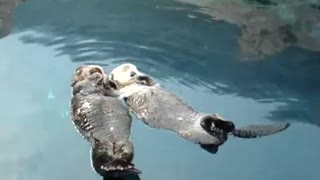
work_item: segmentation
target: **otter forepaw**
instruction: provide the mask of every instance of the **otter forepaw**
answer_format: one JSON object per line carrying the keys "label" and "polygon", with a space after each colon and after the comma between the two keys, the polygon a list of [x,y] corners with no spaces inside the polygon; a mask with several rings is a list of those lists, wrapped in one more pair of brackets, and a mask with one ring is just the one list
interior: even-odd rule
{"label": "otter forepaw", "polygon": [[144,75],[139,75],[141,76],[137,76],[136,81],[138,84],[146,85],[147,86],[151,86],[155,84],[155,82],[150,76]]}

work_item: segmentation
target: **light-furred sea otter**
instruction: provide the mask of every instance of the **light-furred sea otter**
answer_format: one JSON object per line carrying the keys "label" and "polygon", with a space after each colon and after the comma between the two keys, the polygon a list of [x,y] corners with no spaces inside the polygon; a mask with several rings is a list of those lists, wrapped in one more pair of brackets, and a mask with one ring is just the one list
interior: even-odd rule
{"label": "light-furred sea otter", "polygon": [[132,120],[128,110],[122,102],[114,96],[114,92],[117,87],[115,83],[107,79],[101,67],[93,65],[78,67],[73,77],[72,88],[71,111],[72,121],[76,129],[91,145],[91,162],[92,166],[97,173],[104,177],[121,177],[127,175],[136,175],[141,173],[141,171],[135,168],[132,162],[134,155],[134,147],[131,141],[129,140]]}
{"label": "light-furred sea otter", "polygon": [[187,140],[200,145],[204,149],[212,153],[216,153],[219,146],[223,144],[227,139],[229,135],[231,135],[242,138],[254,138],[274,134],[284,130],[289,127],[289,123],[275,123],[267,125],[253,125],[242,128],[236,128],[233,122],[224,120],[223,118],[215,114],[202,113],[195,110],[172,93],[163,88],[149,76],[139,71],[135,65],[127,63],[114,67],[109,76],[109,79],[115,81],[119,87],[120,96],[133,114],[139,119],[149,126],[155,128],[169,130],[176,132],[182,137]]}

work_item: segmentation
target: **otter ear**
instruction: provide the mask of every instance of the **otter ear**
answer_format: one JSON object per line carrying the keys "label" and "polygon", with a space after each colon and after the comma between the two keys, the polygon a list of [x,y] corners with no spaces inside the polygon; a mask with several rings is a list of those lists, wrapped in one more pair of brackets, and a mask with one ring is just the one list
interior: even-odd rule
{"label": "otter ear", "polygon": [[80,66],[76,68],[75,71],[75,75],[80,75],[83,71],[83,66]]}

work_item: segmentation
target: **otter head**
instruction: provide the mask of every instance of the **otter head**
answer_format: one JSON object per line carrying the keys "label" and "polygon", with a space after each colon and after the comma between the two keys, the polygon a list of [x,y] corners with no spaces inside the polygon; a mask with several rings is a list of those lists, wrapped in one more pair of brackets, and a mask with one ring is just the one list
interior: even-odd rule
{"label": "otter head", "polygon": [[155,81],[149,76],[139,71],[135,65],[128,63],[124,63],[126,64],[122,64],[114,68],[111,72],[108,78],[114,81],[118,84],[120,88],[133,84],[138,83],[136,84],[141,84],[149,86],[151,86],[155,84]]}
{"label": "otter head", "polygon": [[87,95],[95,93],[104,93],[104,77],[101,73],[97,72],[88,76],[87,78],[80,81],[78,81],[74,84],[73,85],[73,95],[80,93],[83,95]]}
{"label": "otter head", "polygon": [[95,73],[98,73],[102,75],[103,76],[105,76],[104,70],[100,66],[96,65],[83,65],[85,66],[81,66],[76,69],[74,74],[73,75],[72,83],[71,86],[73,87],[76,83],[86,79],[91,75]]}
{"label": "otter head", "polygon": [[101,66],[95,65],[85,65],[77,68],[73,76],[72,86],[74,90],[75,93],[81,90],[78,89],[83,89],[88,88],[87,91],[93,91],[93,89],[90,90],[89,88],[94,88],[94,83],[96,83],[95,86],[97,88],[96,90],[102,91],[104,95],[109,96],[118,96],[117,90],[119,89],[119,88],[116,82],[108,78]]}

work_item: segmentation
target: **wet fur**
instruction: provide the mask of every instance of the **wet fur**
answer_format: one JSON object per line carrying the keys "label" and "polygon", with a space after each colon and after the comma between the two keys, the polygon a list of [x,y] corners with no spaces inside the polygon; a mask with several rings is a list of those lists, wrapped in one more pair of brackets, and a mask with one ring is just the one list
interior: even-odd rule
{"label": "wet fur", "polygon": [[[129,140],[132,120],[126,107],[116,97],[112,97],[117,93],[113,92],[116,87],[115,83],[106,79],[103,71],[101,72],[96,70],[87,71],[91,69],[85,66],[76,72],[73,79],[78,79],[72,82],[73,92],[72,90],[71,109],[72,121],[77,130],[91,145],[91,160],[94,170],[102,176],[107,177],[115,177],[133,174],[138,174],[142,172],[134,168],[134,164],[132,162],[134,154],[134,148],[132,142]],[[81,77],[74,77],[76,76],[83,76]]]}
{"label": "wet fur", "polygon": [[289,125],[289,123],[278,123],[267,125],[260,125],[250,126],[243,128],[236,128],[233,122],[228,121],[217,115],[198,112],[180,99],[174,94],[164,89],[149,76],[142,73],[132,64],[122,64],[112,70],[111,75],[112,80],[116,81],[120,87],[120,98],[124,99],[125,103],[128,107],[137,117],[150,127],[161,129],[170,130],[175,132],[185,139],[197,144],[200,144],[203,149],[213,153],[217,151],[219,146],[226,142],[229,135],[231,135],[242,138],[254,138],[277,133],[286,129]]}

